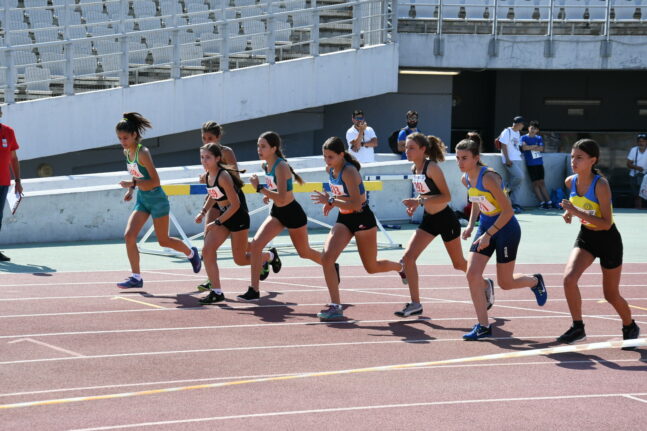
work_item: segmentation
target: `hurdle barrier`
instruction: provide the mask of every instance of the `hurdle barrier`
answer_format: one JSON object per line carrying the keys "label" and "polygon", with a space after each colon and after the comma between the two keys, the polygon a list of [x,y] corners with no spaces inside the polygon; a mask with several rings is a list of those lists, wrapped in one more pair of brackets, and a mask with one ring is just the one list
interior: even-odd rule
{"label": "hurdle barrier", "polygon": [[[162,186],[167,196],[202,195],[207,195],[205,184],[171,184]],[[146,243],[155,230],[152,225],[138,243],[138,248],[141,253],[166,256],[185,257],[182,253],[166,248],[149,248]],[[293,187],[293,193],[310,193],[323,190],[330,193],[330,188],[328,182],[308,182],[303,184],[295,183]],[[181,238],[187,246],[192,247],[192,241],[204,237],[204,231],[189,237],[185,232],[175,216],[169,212],[170,224],[176,228]],[[385,249],[393,249],[402,248],[401,244],[396,243],[385,229],[376,215],[376,223],[380,232],[385,237],[387,241],[378,241],[378,247]],[[364,185],[367,192],[367,199],[369,191],[380,191],[384,188],[382,181],[364,181]],[[250,216],[266,210],[269,216],[273,203],[269,203],[248,212]],[[308,221],[331,230],[331,225],[315,218],[307,216]],[[291,242],[275,244],[273,240],[268,246],[279,248],[293,247]],[[245,184],[241,190],[246,194],[255,194],[256,190],[249,184]],[[310,246],[323,245],[323,241],[310,242]],[[231,247],[223,244],[218,250],[231,250]]]}

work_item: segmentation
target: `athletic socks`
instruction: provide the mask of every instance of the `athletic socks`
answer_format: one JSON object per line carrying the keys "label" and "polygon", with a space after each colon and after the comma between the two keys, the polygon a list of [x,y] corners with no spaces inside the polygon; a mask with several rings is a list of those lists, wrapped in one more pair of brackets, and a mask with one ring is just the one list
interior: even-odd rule
{"label": "athletic socks", "polygon": [[221,289],[220,288],[214,289],[213,288],[210,290],[219,295],[223,293]]}
{"label": "athletic socks", "polygon": [[572,327],[575,328],[584,328],[584,324],[582,320],[577,320],[579,321],[573,321]]}
{"label": "athletic socks", "polygon": [[269,262],[273,261],[275,256],[273,252],[272,251],[268,251],[269,255],[269,259],[268,262]]}
{"label": "athletic socks", "polygon": [[139,274],[132,273],[132,278],[137,279],[135,280],[140,281],[142,280],[142,276]]}
{"label": "athletic socks", "polygon": [[192,259],[194,257],[194,253],[195,254],[193,249],[191,249],[191,251],[189,255],[187,255],[188,260],[189,259]]}

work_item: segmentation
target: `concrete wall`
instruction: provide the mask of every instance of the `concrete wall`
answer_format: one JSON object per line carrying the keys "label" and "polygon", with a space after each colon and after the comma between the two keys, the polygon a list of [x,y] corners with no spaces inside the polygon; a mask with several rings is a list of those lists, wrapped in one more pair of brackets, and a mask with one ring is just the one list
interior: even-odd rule
{"label": "concrete wall", "polygon": [[[116,239],[121,238],[134,203],[123,201],[124,190],[118,186],[118,181],[127,177],[124,171],[104,174],[51,178],[44,181],[34,179],[25,182],[26,195],[16,215],[12,215],[5,209],[0,241],[5,244],[17,244],[21,243]],[[380,220],[405,220],[407,216],[400,202],[403,198],[411,196],[411,184],[409,180],[384,181],[384,190],[370,193],[370,205]],[[203,227],[194,223],[193,219],[203,201],[203,196],[174,196],[170,198],[172,211],[187,234],[199,233]],[[452,194],[452,207],[458,210],[466,205],[466,192],[460,181],[461,176],[453,156],[448,156],[448,160],[441,165]],[[361,171],[362,175],[396,174],[410,174],[410,162],[395,159],[395,155],[387,154],[379,157],[381,161],[363,166]],[[564,154],[545,154],[546,183],[549,189],[561,187],[566,174],[568,156]],[[328,181],[321,156],[289,159],[306,181]],[[159,170],[163,183],[196,183],[196,177],[201,171],[199,165]],[[326,218],[322,216],[320,207],[312,205],[308,193],[297,193],[297,198],[309,216],[325,221],[330,224],[334,223],[336,213]],[[522,187],[522,205],[533,205],[537,202],[532,194],[527,176]],[[499,172],[503,172],[499,154],[485,154],[482,160]],[[246,198],[250,211],[262,205],[260,194],[248,194]],[[259,162],[246,162],[244,166],[251,170],[242,177],[246,180],[250,174],[260,168]],[[252,217],[252,229],[256,229],[265,217],[265,213]]]}
{"label": "concrete wall", "polygon": [[[545,48],[548,38],[541,36],[518,36],[510,35],[500,36],[496,42],[496,56],[492,55],[492,38],[484,35],[465,35],[451,34],[439,36],[432,34],[410,33],[399,33],[400,53],[400,67],[421,67],[463,69],[527,69],[558,70],[637,70],[647,68],[647,36],[611,36],[610,41],[610,56],[601,55],[605,38],[600,36],[554,36],[552,56],[545,56]],[[440,38],[441,55],[434,55],[434,45]]]}
{"label": "concrete wall", "polygon": [[193,130],[205,121],[216,119],[223,124],[366,97],[397,90],[397,43],[328,54],[265,65],[128,87],[39,100],[5,106],[3,121],[15,128],[21,146],[20,157],[26,159],[108,146],[115,143],[114,126],[124,111],[138,111],[150,119],[155,127],[146,137],[153,138]]}

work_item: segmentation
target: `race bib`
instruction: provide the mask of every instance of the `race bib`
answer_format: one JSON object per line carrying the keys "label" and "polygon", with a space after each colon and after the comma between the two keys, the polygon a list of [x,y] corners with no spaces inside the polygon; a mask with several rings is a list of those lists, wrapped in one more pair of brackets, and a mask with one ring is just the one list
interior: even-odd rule
{"label": "race bib", "polygon": [[426,177],[422,174],[412,175],[412,184],[414,188],[415,192],[422,194],[430,193],[430,190],[425,181]]}
{"label": "race bib", "polygon": [[541,152],[532,150],[534,151],[531,151],[532,158],[535,159],[541,158],[542,156]]}
{"label": "race bib", "polygon": [[345,195],[343,185],[338,185],[329,183],[330,189],[331,189],[331,193],[335,196],[343,196]]}
{"label": "race bib", "polygon": [[207,187],[207,192],[211,198],[215,199],[219,199],[223,197],[224,197],[224,193],[221,191],[219,187],[215,186],[211,188]]}
{"label": "race bib", "polygon": [[139,179],[144,178],[144,175],[140,172],[137,162],[132,162],[134,163],[127,163],[127,170],[129,174],[130,175],[135,178]]}
{"label": "race bib", "polygon": [[469,200],[470,202],[478,204],[480,211],[484,213],[488,213],[493,211],[497,209],[496,208],[489,200],[487,200],[485,196],[480,195],[478,196],[469,196]]}
{"label": "race bib", "polygon": [[266,175],[265,177],[265,181],[268,189],[271,190],[277,190],[278,188],[275,182],[274,183],[274,179],[272,176]]}

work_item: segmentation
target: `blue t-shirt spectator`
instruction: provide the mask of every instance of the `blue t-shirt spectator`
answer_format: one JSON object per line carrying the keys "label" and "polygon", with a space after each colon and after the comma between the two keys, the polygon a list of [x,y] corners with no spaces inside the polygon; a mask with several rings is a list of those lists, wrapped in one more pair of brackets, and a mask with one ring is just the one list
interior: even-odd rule
{"label": "blue t-shirt spectator", "polygon": [[[526,150],[522,152],[524,153],[525,161],[527,166],[534,166],[543,165],[542,153],[538,151],[530,150]],[[537,135],[533,137],[527,135],[521,136],[521,145],[535,146],[544,146],[544,144],[541,136]]]}
{"label": "blue t-shirt spectator", "polygon": [[[406,137],[411,134],[415,132],[423,133],[417,128],[412,129],[408,127],[405,128],[400,130],[399,134],[398,135],[398,141],[406,141]],[[405,160],[407,159],[406,155],[406,151],[401,154],[401,160]]]}

